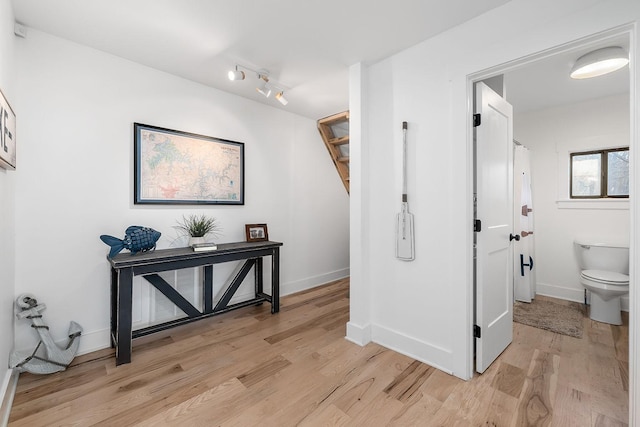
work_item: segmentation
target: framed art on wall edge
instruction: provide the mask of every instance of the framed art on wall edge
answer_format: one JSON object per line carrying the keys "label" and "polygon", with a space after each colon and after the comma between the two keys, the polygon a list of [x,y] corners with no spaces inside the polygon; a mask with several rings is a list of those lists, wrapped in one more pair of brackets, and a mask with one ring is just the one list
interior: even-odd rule
{"label": "framed art on wall edge", "polygon": [[11,170],[15,170],[16,166],[16,116],[1,90],[0,91],[0,167]]}

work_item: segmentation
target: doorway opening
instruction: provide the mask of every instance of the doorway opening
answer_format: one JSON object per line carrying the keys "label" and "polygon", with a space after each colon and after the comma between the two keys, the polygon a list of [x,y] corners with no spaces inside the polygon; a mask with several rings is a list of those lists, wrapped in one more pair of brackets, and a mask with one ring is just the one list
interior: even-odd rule
{"label": "doorway opening", "polygon": [[[551,82],[542,82],[548,85],[545,90],[536,89],[530,79],[524,83],[518,79],[519,75],[536,75],[536,69],[560,61],[568,55],[572,55],[576,58],[580,56],[579,52],[593,50],[597,48],[614,44],[626,44],[627,52],[632,29],[626,28],[608,32],[552,49],[548,51],[493,68],[480,74],[469,76],[469,88],[474,83],[504,75],[504,98],[514,106],[514,138],[528,146],[526,139],[521,137],[523,130],[520,126],[519,120],[522,115],[527,114],[529,119],[536,116],[536,112],[546,111],[551,113],[554,109],[559,112],[568,105],[581,105],[584,109],[595,99],[593,95],[575,99],[569,102],[552,104],[548,103],[553,94],[563,95],[558,89],[554,89]],[[564,154],[578,148],[571,146],[572,141],[567,141],[567,134],[557,134],[553,147],[554,157],[548,161],[549,165],[545,176],[535,177],[535,167],[532,178],[534,191],[545,186],[540,186],[538,180],[548,179],[555,187],[553,192],[544,197],[552,199],[556,209],[561,211],[561,215],[565,216],[569,213],[576,213],[583,216],[587,210],[578,208],[575,203],[563,198],[561,187],[565,185],[562,180]],[[625,88],[622,92],[605,88],[602,80],[593,79],[600,87],[601,92],[597,98],[607,99],[608,105],[618,105],[622,100],[626,106],[625,114],[626,123],[617,136],[626,139],[626,144],[633,152],[634,128],[633,119],[629,120],[634,110],[636,103],[635,95],[630,89],[630,77],[627,70]],[[582,301],[584,293],[579,284],[579,272],[574,259],[572,267],[558,273],[557,269],[552,265],[548,274],[560,276],[559,283],[543,283],[542,289],[537,289],[540,294],[556,293],[551,295],[565,300]],[[520,92],[527,97],[527,89],[530,91],[528,95],[533,98],[537,94],[548,94],[548,99],[541,98],[548,105],[536,104],[539,100],[535,99],[527,111],[520,108],[527,99],[519,100],[513,89],[518,83],[525,88]],[[629,218],[625,221],[611,220],[604,228],[605,232],[620,233],[624,232],[622,228],[614,228],[624,223],[628,234],[629,227],[633,228],[633,218]],[[537,221],[536,226],[536,255],[545,250],[538,242],[548,224]],[[623,210],[629,217],[629,201],[626,208],[618,204],[617,208],[613,209],[596,206],[592,203],[587,207],[599,212],[610,209],[616,211],[618,215]],[[557,255],[553,250],[540,257],[537,264],[539,275],[543,267],[550,264],[544,261],[545,256],[553,258]],[[557,251],[561,246],[564,252],[563,259],[574,258],[572,245],[558,245]],[[553,227],[548,233],[552,235],[552,240],[556,240],[560,237],[571,242],[577,236],[571,235],[559,236]],[[628,302],[623,304],[623,308],[630,309],[635,306],[636,294],[632,289]],[[603,135],[591,135],[590,143],[598,143],[598,137],[602,140]],[[528,135],[537,135],[532,130],[534,120],[529,120]],[[632,322],[629,326],[630,335],[635,334],[635,326]],[[472,365],[470,371],[475,371],[473,353],[470,358]],[[632,360],[636,352],[632,346],[629,352]],[[608,145],[621,145],[618,139]],[[544,276],[538,276],[538,282],[545,281]],[[559,74],[565,71],[561,67],[557,66]],[[474,300],[476,295],[474,271]],[[473,251],[475,260],[476,249],[474,245]],[[536,118],[542,117],[543,113],[539,113]],[[594,101],[591,108],[597,108]],[[472,105],[471,94],[468,101]],[[634,395],[631,389],[629,395]],[[579,115],[580,111],[573,114]]]}

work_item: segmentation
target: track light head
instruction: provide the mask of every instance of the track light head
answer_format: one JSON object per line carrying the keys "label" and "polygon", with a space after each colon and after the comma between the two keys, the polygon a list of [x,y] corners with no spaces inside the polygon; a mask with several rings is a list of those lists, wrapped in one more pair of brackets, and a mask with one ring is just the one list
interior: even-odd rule
{"label": "track light head", "polygon": [[272,91],[270,87],[267,83],[265,83],[261,85],[257,87],[256,86],[256,90],[263,95],[268,98],[271,94],[271,90]]}
{"label": "track light head", "polygon": [[282,90],[275,95],[275,97],[282,105],[286,105],[288,104],[288,100],[284,97],[283,92]]}
{"label": "track light head", "polygon": [[240,70],[239,71],[237,65],[235,69],[236,70],[231,70],[228,72],[228,76],[229,80],[235,81],[236,80],[244,80],[245,78],[245,73]]}
{"label": "track light head", "polygon": [[265,75],[259,75],[259,79],[261,80],[259,84],[256,88],[257,91],[263,95],[268,98],[271,94],[272,90],[270,85],[268,84],[269,80],[267,76]]}

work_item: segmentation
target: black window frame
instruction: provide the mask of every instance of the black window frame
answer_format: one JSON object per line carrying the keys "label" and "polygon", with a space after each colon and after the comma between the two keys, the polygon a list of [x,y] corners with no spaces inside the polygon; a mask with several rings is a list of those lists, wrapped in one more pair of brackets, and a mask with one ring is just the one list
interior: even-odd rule
{"label": "black window frame", "polygon": [[[620,151],[629,151],[629,146],[625,147],[597,150],[570,153],[569,182],[569,195],[570,199],[620,199],[629,198],[629,195],[609,195],[608,192],[607,180],[608,176],[608,157],[609,153]],[[600,195],[596,195],[582,196],[573,194],[573,160],[575,156],[591,155],[594,154],[600,154],[601,158],[600,165]]]}

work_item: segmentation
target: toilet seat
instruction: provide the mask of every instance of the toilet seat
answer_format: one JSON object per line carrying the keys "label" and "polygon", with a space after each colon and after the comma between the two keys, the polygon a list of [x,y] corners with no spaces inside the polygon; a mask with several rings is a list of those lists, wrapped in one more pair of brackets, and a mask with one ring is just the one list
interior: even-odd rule
{"label": "toilet seat", "polygon": [[610,271],[598,270],[584,270],[580,273],[582,278],[590,281],[604,284],[608,285],[619,286],[628,286],[629,282],[629,276],[624,274],[619,273]]}

